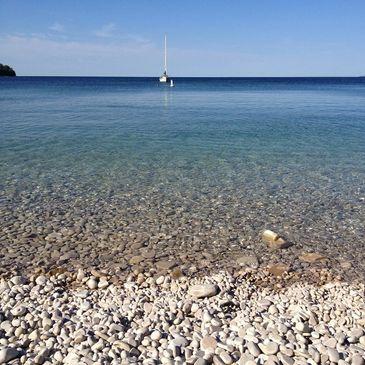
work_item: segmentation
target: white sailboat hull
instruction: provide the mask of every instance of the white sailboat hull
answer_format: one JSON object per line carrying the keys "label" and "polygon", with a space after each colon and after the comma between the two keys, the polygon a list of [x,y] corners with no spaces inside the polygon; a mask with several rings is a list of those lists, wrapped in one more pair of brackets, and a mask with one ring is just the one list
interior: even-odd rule
{"label": "white sailboat hull", "polygon": [[165,37],[165,41],[164,58],[164,73],[161,75],[159,79],[160,83],[166,83],[170,82],[170,79],[167,72],[167,43],[166,34]]}
{"label": "white sailboat hull", "polygon": [[165,83],[169,82],[169,77],[167,75],[164,75],[160,76],[159,80],[161,83]]}

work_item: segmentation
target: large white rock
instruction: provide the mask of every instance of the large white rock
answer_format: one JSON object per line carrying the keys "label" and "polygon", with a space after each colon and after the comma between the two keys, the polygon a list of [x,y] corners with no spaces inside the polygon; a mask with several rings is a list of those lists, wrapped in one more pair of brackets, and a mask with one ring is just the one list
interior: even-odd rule
{"label": "large white rock", "polygon": [[108,281],[105,277],[101,277],[99,282],[98,284],[98,288],[103,289],[104,289],[109,286],[109,282]]}
{"label": "large white rock", "polygon": [[92,277],[87,281],[86,285],[91,289],[96,289],[98,286],[98,284],[95,278],[93,277]]}
{"label": "large white rock", "polygon": [[152,332],[150,336],[150,337],[153,341],[157,341],[161,339],[162,335],[161,335],[160,331],[159,331],[156,330]]}
{"label": "large white rock", "polygon": [[199,284],[191,287],[189,290],[190,295],[191,295],[197,298],[202,298],[211,297],[217,294],[218,292],[218,288],[216,285],[210,284]]}
{"label": "large white rock", "polygon": [[47,278],[45,276],[41,275],[42,276],[38,276],[35,281],[37,285],[44,286],[46,284],[47,280]]}

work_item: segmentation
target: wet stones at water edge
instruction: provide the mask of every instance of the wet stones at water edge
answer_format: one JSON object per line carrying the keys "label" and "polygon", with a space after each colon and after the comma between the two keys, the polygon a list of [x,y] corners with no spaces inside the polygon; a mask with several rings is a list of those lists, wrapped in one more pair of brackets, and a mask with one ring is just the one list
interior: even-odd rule
{"label": "wet stones at water edge", "polygon": [[[288,224],[273,224],[268,220],[262,220],[267,227],[276,227],[269,236],[265,235],[267,241],[262,241],[262,233],[240,218],[239,225],[235,227],[227,221],[227,228],[211,227],[201,219],[194,219],[194,224],[190,225],[191,214],[189,210],[178,213],[183,217],[173,216],[166,216],[162,208],[157,212],[150,212],[154,218],[150,220],[138,215],[138,219],[121,208],[136,203],[126,198],[112,202],[101,199],[90,200],[90,205],[101,207],[97,214],[91,215],[85,212],[85,217],[71,214],[78,207],[67,201],[56,203],[61,212],[68,212],[62,219],[61,214],[54,223],[43,217],[52,217],[53,204],[43,205],[35,193],[28,198],[35,204],[22,206],[17,211],[9,199],[2,200],[3,207],[1,217],[4,221],[4,227],[0,233],[0,255],[2,259],[0,267],[0,276],[6,277],[20,273],[27,275],[37,269],[42,269],[44,273],[56,268],[71,271],[80,266],[85,267],[94,266],[124,280],[127,275],[137,269],[149,270],[154,268],[157,274],[166,274],[178,267],[187,275],[204,275],[222,269],[239,271],[266,267],[272,263],[281,263],[290,267],[292,271],[303,273],[308,272],[310,267],[325,267],[347,280],[358,277],[363,277],[363,263],[361,245],[357,256],[348,246],[338,247],[339,241],[326,245],[322,241],[317,244],[312,237],[321,237],[315,229],[304,236],[299,229],[295,230]],[[330,259],[309,263],[298,258],[302,252],[317,252]],[[292,248],[284,249],[286,239],[295,244]],[[119,229],[121,218],[123,214],[127,215],[124,225]],[[184,207],[185,202],[176,198],[179,206]],[[147,195],[143,198],[150,204],[151,196]],[[342,254],[338,257],[334,257],[337,250]],[[198,205],[204,207],[204,202],[200,200]],[[37,208],[39,212],[32,212],[33,206]],[[197,216],[203,213],[203,209],[197,211]],[[161,228],[156,227],[163,221]],[[136,225],[127,223],[134,221]],[[176,266],[171,268],[173,262]]]}

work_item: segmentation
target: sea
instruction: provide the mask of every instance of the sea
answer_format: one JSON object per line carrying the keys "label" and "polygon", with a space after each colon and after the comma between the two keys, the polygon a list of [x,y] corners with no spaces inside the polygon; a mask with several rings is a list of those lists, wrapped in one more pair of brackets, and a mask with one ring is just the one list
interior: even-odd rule
{"label": "sea", "polygon": [[[79,265],[117,268],[120,272],[130,270],[136,263],[151,266],[158,260],[170,260],[187,270],[198,271],[237,267],[235,258],[238,254],[256,255],[261,266],[276,262],[286,262],[295,270],[308,270],[309,263],[301,263],[298,257],[304,252],[317,252],[329,259],[322,265],[336,270],[346,266],[346,273],[354,277],[365,273],[365,78],[174,78],[175,87],[159,83],[157,77],[2,77],[0,81],[0,256],[2,272],[29,270],[39,267],[49,269],[61,266],[72,270]],[[270,252],[260,237],[264,229],[272,229],[292,244],[289,249]]]}

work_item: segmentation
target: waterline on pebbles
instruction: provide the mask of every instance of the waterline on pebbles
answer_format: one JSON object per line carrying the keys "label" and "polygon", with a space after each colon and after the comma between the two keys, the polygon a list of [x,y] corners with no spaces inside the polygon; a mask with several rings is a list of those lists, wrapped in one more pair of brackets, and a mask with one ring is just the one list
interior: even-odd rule
{"label": "waterline on pebbles", "polygon": [[29,280],[20,276],[0,280],[0,364],[12,360],[11,364],[186,364],[301,364],[312,363],[364,364],[365,348],[365,320],[364,285],[360,283],[329,282],[321,287],[299,282],[280,290],[257,286],[243,276],[233,276],[227,271],[199,278],[180,277],[177,281],[168,276],[155,278],[146,276],[141,280],[142,274],[131,276],[121,285],[115,285],[106,277],[91,276],[80,271],[74,275],[33,276]]}

